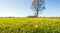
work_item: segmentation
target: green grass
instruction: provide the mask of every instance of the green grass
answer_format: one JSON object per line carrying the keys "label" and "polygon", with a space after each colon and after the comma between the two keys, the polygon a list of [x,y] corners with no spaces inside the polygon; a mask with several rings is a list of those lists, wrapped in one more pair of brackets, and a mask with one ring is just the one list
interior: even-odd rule
{"label": "green grass", "polygon": [[7,18],[9,17],[5,18],[7,17],[2,18],[1,16],[0,21],[0,33],[60,33],[60,18],[59,17],[57,18],[52,17],[50,18],[44,18],[46,17],[42,18],[44,17],[38,18],[18,18],[20,17],[14,18]]}

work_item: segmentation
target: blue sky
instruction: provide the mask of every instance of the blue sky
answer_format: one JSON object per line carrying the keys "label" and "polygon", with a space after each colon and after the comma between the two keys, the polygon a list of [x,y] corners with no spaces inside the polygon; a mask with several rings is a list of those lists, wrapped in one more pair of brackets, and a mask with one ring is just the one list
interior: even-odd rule
{"label": "blue sky", "polygon": [[[34,12],[31,8],[32,0],[0,0],[0,17],[15,16],[16,16],[20,17],[18,16],[22,17],[29,16],[29,15],[33,15],[34,13]],[[46,9],[40,13],[39,12],[39,16],[56,16],[60,17],[60,0],[45,0],[45,5]]]}

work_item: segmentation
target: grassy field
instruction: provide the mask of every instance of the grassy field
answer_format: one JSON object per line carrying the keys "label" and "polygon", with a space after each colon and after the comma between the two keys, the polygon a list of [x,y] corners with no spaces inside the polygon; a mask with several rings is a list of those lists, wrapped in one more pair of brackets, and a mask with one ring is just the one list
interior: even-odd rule
{"label": "grassy field", "polygon": [[38,18],[5,18],[7,17],[3,18],[1,16],[0,21],[0,33],[60,33],[60,18],[52,18],[54,17],[50,18],[44,18],[46,17],[42,18],[44,17]]}

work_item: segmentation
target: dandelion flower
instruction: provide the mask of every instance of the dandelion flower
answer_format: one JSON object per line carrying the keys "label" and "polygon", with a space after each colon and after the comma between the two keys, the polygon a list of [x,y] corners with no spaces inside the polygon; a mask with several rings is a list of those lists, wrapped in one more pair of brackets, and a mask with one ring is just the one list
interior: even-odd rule
{"label": "dandelion flower", "polygon": [[38,28],[38,25],[35,25],[35,28]]}

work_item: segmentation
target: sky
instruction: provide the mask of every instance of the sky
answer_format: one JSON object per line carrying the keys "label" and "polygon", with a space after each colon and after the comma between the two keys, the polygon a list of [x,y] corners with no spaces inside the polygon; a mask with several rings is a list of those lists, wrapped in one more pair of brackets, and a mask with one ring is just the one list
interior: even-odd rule
{"label": "sky", "polygon": [[[15,17],[13,16],[18,17],[25,17],[30,15],[34,15],[34,12],[36,12],[31,9],[32,1],[33,0],[0,0],[0,17],[10,17],[8,16]],[[45,0],[45,7],[47,8],[40,13],[39,12],[39,16],[52,17],[57,17],[55,16],[60,17],[60,0]]]}

